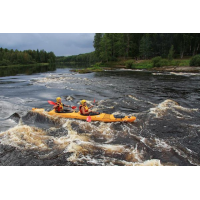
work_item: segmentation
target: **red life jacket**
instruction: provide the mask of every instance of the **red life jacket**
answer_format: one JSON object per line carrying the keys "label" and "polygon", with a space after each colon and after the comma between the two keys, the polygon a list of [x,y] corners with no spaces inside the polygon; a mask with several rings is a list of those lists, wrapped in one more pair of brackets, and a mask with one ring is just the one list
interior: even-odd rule
{"label": "red life jacket", "polygon": [[[79,108],[80,113],[83,115],[84,115],[82,112],[81,108],[84,106],[80,105]],[[85,112],[89,112],[87,111],[89,110],[84,107]]]}
{"label": "red life jacket", "polygon": [[56,104],[58,105],[55,109],[56,112],[60,112],[63,111],[63,104],[61,103],[62,104],[58,103]]}

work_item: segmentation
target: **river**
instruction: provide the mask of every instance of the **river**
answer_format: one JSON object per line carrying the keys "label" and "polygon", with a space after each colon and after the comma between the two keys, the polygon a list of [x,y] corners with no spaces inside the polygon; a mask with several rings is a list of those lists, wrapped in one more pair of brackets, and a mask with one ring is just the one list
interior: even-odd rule
{"label": "river", "polygon": [[[14,166],[19,165],[44,166],[55,165],[86,165],[109,166],[118,165],[141,166],[145,165],[162,166],[187,166],[200,165],[200,116],[199,112],[200,106],[200,74],[187,73],[153,72],[144,71],[120,70],[99,72],[86,74],[79,74],[71,72],[69,68],[58,68],[54,71],[50,71],[42,73],[35,73],[30,75],[20,74],[13,76],[0,77],[0,165]],[[31,112],[31,108],[44,108],[48,111],[52,110],[52,105],[48,104],[48,100],[54,101],[59,95],[62,99],[62,102],[69,105],[78,107],[81,99],[86,99],[89,105],[94,104],[93,110],[101,112],[124,115],[134,115],[138,119],[133,123],[118,123],[90,122],[72,119],[53,118],[45,114],[38,114]]]}

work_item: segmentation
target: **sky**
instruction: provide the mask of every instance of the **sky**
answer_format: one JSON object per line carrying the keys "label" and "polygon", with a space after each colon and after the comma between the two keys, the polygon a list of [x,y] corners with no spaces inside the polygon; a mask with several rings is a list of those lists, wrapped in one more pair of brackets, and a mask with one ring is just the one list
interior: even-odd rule
{"label": "sky", "polygon": [[87,53],[94,51],[93,42],[95,33],[0,33],[0,47],[10,49],[17,49],[21,51],[30,49],[31,50],[41,50],[43,49],[48,52],[52,51],[57,56],[65,56],[76,55],[80,54]]}

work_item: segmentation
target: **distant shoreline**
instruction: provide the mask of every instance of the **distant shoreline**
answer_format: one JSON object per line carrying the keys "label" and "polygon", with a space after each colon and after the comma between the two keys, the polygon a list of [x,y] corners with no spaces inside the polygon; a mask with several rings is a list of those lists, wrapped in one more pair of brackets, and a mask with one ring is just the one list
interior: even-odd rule
{"label": "distant shoreline", "polygon": [[200,73],[200,67],[181,66],[169,66],[149,68],[134,68],[130,69],[125,66],[115,66],[117,67],[107,68],[103,68],[102,66],[101,70],[99,69],[90,69],[92,68],[71,70],[69,71],[75,72],[82,73],[80,74],[89,73],[102,71],[109,70],[114,70],[118,69],[123,70],[135,71],[142,70],[152,71],[165,72],[174,72],[191,73]]}
{"label": "distant shoreline", "polygon": [[[176,72],[191,73],[200,73],[200,67],[196,67],[184,66],[170,66],[158,67],[150,68],[146,69],[148,68],[144,68],[136,69],[138,68],[133,69],[129,69],[124,66],[125,67],[119,68],[122,69],[131,71],[142,70],[152,71],[165,72]],[[117,69],[116,67],[115,69]]]}

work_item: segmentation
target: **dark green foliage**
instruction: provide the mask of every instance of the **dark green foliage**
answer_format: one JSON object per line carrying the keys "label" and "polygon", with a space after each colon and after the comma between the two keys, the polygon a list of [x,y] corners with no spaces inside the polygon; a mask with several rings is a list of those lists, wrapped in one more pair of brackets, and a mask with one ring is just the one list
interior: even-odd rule
{"label": "dark green foliage", "polygon": [[153,67],[157,67],[168,66],[173,65],[174,66],[179,64],[171,60],[166,59],[162,59],[159,55],[158,57],[156,57],[152,59]]}
{"label": "dark green foliage", "polygon": [[140,55],[143,57],[141,58],[147,59],[151,57],[152,57],[152,42],[149,34],[144,34],[144,35],[141,40],[140,43],[139,49],[140,53]]}
{"label": "dark green foliage", "polygon": [[131,69],[134,63],[133,60],[130,60],[125,62],[125,66],[130,69]]}
{"label": "dark green foliage", "polygon": [[182,59],[176,60],[163,59],[159,56],[157,57],[156,57],[151,60],[153,65],[153,67],[157,67],[170,66],[189,66],[189,59],[184,59],[186,60]]}
{"label": "dark green foliage", "polygon": [[161,62],[162,58],[159,56],[156,57],[152,59],[153,67],[161,67]]}
{"label": "dark green foliage", "polygon": [[100,50],[101,46],[100,44],[101,40],[101,39],[103,35],[102,33],[96,33],[94,37],[93,45],[95,49],[95,55],[98,57],[100,57],[101,48]]}
{"label": "dark green foliage", "polygon": [[137,60],[140,59],[150,59],[157,56],[161,56],[163,58],[168,58],[170,61],[174,58],[181,58],[181,59],[185,56],[193,56],[200,53],[200,34],[196,33],[149,33],[106,33],[102,34],[100,33],[96,33],[94,39],[94,43],[95,53],[97,60],[105,63],[109,61],[114,61],[120,58],[124,58],[125,59],[129,58],[133,58]]}
{"label": "dark green foliage", "polygon": [[10,63],[10,61],[5,59],[1,60],[3,61],[0,61],[0,66],[8,66]]}
{"label": "dark green foliage", "polygon": [[47,52],[43,50],[39,51],[40,50],[34,51],[36,50],[30,50],[20,51],[11,49],[11,50],[0,48],[0,66],[4,66],[20,64],[25,64],[44,63],[51,63],[51,64],[55,63],[55,59],[56,57],[53,52],[51,52],[47,53]]}
{"label": "dark green foliage", "polygon": [[70,56],[64,57],[65,56],[56,57],[56,62],[58,63],[69,62],[73,63],[71,62],[87,63],[94,63],[98,61],[97,56],[96,58],[95,52],[91,52],[91,53],[82,54]]}
{"label": "dark green foliage", "polygon": [[190,61],[190,66],[197,66],[195,67],[200,66],[200,55],[195,55],[197,56],[192,57]]}
{"label": "dark green foliage", "polygon": [[172,60],[174,57],[174,46],[172,45],[169,51],[168,58],[170,60]]}
{"label": "dark green foliage", "polygon": [[170,66],[171,64],[170,65],[171,62],[167,59],[161,59],[160,62],[160,66]]}

